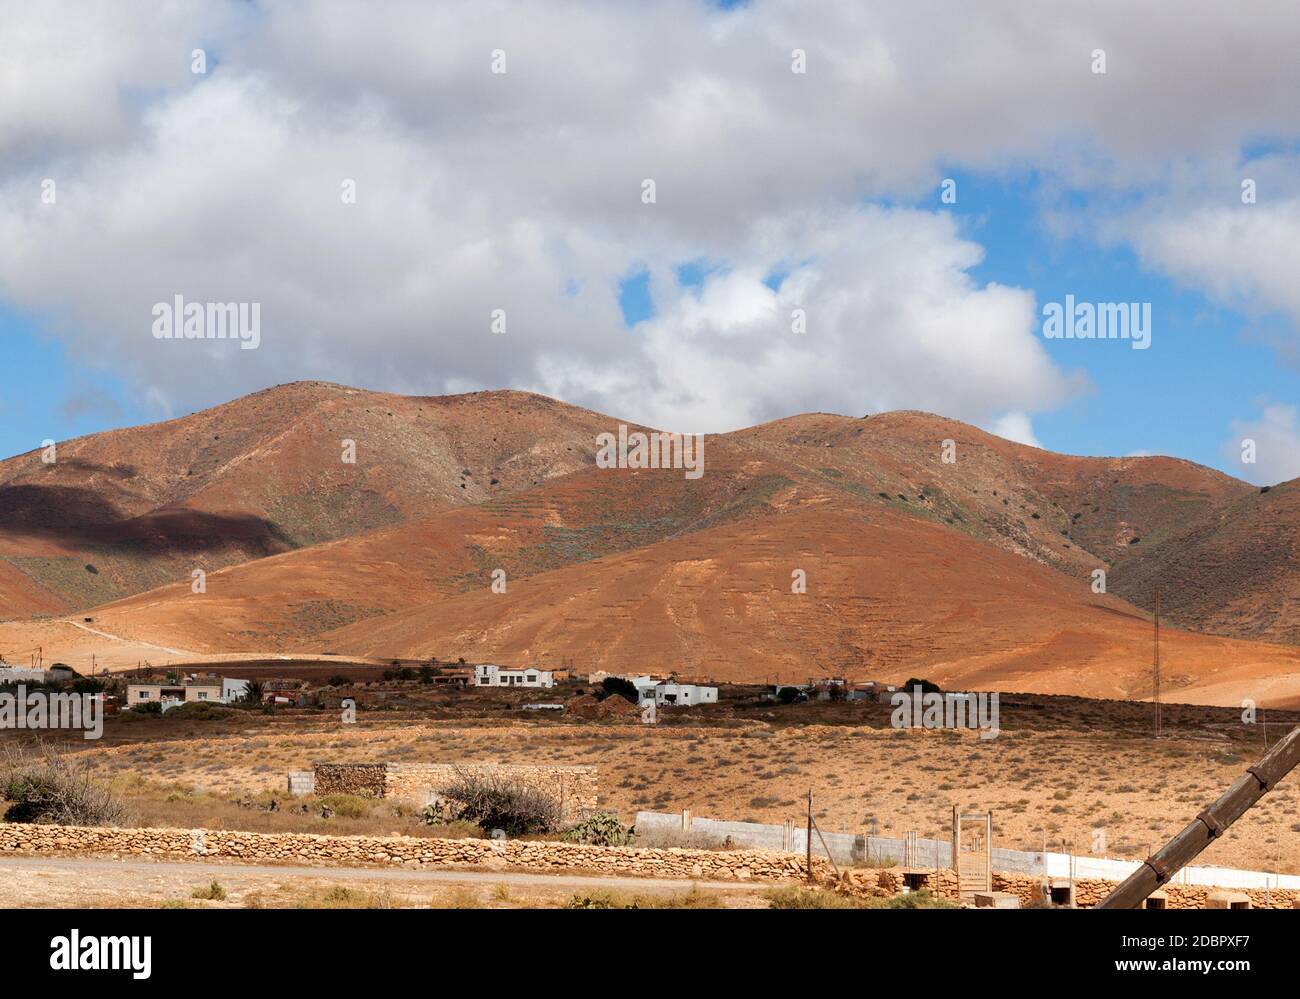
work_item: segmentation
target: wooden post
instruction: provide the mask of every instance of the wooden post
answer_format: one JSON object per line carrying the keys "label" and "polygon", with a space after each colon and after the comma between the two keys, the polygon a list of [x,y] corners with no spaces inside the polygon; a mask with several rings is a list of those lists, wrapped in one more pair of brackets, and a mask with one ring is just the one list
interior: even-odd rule
{"label": "wooden post", "polygon": [[807,812],[806,845],[806,859],[807,879],[812,882],[813,878],[811,840],[812,832],[813,798],[811,786],[808,791]]}
{"label": "wooden post", "polygon": [[1164,885],[1300,763],[1300,727],[1296,727],[1238,779],[1217,799],[1199,814],[1194,821],[1150,857],[1132,874],[1100,902],[1099,908],[1136,909],[1151,892]]}
{"label": "wooden post", "polygon": [[960,824],[960,817],[958,806],[954,804],[953,809],[952,838],[951,851],[952,868],[960,880],[959,859]]}

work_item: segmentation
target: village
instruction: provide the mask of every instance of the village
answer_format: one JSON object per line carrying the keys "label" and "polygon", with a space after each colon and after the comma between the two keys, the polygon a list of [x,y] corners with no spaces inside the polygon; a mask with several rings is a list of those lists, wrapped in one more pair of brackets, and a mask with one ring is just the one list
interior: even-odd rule
{"label": "village", "polygon": [[[86,677],[61,662],[46,669],[0,666],[0,688],[80,689],[101,700],[107,720],[97,753],[78,755],[87,772],[122,789],[121,804],[141,816],[121,835],[173,854],[162,830],[174,826],[245,830],[230,858],[275,857],[280,837],[324,836],[347,856],[343,841],[383,833],[404,838],[519,843],[521,870],[565,870],[568,847],[585,846],[584,867],[635,874],[662,849],[695,851],[684,877],[728,880],[812,884],[801,904],[824,905],[832,898],[941,900],[980,907],[1094,907],[1164,835],[1132,836],[1141,812],[1078,824],[1053,821],[1036,826],[1034,816],[1058,812],[1069,821],[1071,793],[1044,786],[1036,812],[1009,787],[975,796],[927,773],[954,773],[954,755],[978,749],[991,771],[1032,744],[1047,746],[1085,719],[1079,750],[1090,753],[1088,729],[1103,721],[1120,744],[1141,745],[1148,714],[1141,706],[1015,695],[1001,697],[1003,750],[954,724],[923,725],[912,713],[900,725],[896,703],[913,691],[960,705],[974,695],[945,693],[920,678],[899,684],[831,677],[778,685],[691,682],[669,670],[659,676],[429,659],[425,661],[183,664]],[[1279,907],[1300,898],[1300,882],[1285,854],[1236,851],[1234,870],[1190,866],[1145,899],[1147,907]],[[901,777],[894,793],[878,787],[865,823],[838,775],[859,774],[872,755]],[[387,839],[380,850],[406,863],[473,867],[490,859],[469,845],[412,854]],[[1223,710],[1167,705],[1165,717],[1175,738],[1214,726],[1237,742]],[[489,791],[539,807],[539,816],[473,812],[464,802]],[[637,761],[663,759],[660,743],[678,759],[649,795]],[[44,849],[34,826],[17,833],[8,850]],[[1251,815],[1248,823],[1286,821],[1275,809],[1286,793]],[[205,856],[223,856],[225,838],[204,832]],[[766,749],[742,764],[731,745]],[[178,747],[158,765],[152,746]]]}

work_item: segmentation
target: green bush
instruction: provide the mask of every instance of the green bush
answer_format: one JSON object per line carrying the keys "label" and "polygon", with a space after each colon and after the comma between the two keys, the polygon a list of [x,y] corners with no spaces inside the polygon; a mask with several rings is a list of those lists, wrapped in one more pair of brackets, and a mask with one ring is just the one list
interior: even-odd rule
{"label": "green bush", "polygon": [[373,807],[373,801],[355,795],[343,794],[330,794],[319,799],[321,804],[330,807],[336,815],[347,818],[363,818],[369,815]]}
{"label": "green bush", "polygon": [[622,824],[613,813],[601,811],[593,814],[566,830],[561,836],[564,841],[587,845],[606,846],[626,846],[631,844],[635,835],[631,828]]}
{"label": "green bush", "polygon": [[161,703],[157,701],[138,702],[129,709],[129,711],[139,715],[159,715],[162,711]]}
{"label": "green bush", "polygon": [[621,677],[606,677],[601,684],[603,694],[602,698],[615,695],[621,696],[632,703],[637,704],[639,700],[638,692],[633,682]]}
{"label": "green bush", "polygon": [[928,680],[919,678],[911,677],[899,689],[911,694],[914,688],[919,686],[923,695],[931,693],[940,693],[941,689],[938,685]]}
{"label": "green bush", "polygon": [[171,719],[196,720],[220,720],[231,716],[234,712],[225,706],[211,702],[196,702],[184,703],[166,712],[166,718]]}

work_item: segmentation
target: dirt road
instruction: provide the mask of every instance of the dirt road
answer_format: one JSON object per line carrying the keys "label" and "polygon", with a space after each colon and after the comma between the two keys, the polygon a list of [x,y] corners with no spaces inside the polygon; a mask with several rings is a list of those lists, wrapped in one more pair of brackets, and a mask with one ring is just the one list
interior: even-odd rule
{"label": "dirt road", "polygon": [[503,905],[507,894],[515,903],[557,904],[573,894],[604,891],[643,895],[667,895],[692,889],[718,893],[727,906],[764,906],[762,892],[773,884],[534,874],[504,871],[421,871],[404,869],[255,865],[194,861],[113,860],[100,857],[0,857],[0,907],[151,907],[190,898],[193,890],[217,881],[227,892],[226,905],[238,907],[255,895],[259,905],[296,904],[314,893],[319,895],[335,887],[386,895],[405,905],[441,905],[454,896],[461,905],[467,898]]}

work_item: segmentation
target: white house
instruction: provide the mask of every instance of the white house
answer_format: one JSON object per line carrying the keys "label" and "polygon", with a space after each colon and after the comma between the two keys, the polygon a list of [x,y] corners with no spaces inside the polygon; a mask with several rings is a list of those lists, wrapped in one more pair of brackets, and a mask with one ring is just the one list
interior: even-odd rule
{"label": "white house", "polygon": [[221,702],[229,704],[243,700],[248,690],[248,679],[222,678],[222,687]]}
{"label": "white house", "polygon": [[549,688],[554,686],[554,676],[552,671],[544,671],[533,668],[517,669],[509,669],[489,664],[481,664],[475,667],[475,685],[480,686]]}
{"label": "white house", "polygon": [[718,702],[718,691],[717,687],[675,683],[656,680],[644,675],[625,678],[636,688],[640,706],[649,703],[685,706]]}
{"label": "white house", "polygon": [[0,669],[0,684],[16,684],[26,682],[34,682],[43,683],[49,680],[51,674],[48,670],[6,666]]}
{"label": "white house", "polygon": [[639,703],[643,704],[657,700],[655,690],[660,682],[645,675],[627,678],[636,688]]}
{"label": "white house", "polygon": [[718,695],[718,687],[663,682],[657,685],[654,689],[656,703],[681,706],[687,706],[710,703],[717,703]]}

